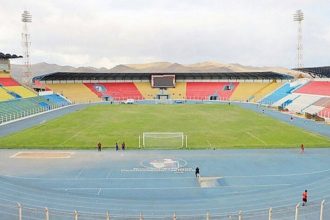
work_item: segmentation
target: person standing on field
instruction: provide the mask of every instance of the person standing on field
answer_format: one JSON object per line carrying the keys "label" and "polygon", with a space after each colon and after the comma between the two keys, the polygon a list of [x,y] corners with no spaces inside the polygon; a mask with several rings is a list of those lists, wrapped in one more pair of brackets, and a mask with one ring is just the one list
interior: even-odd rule
{"label": "person standing on field", "polygon": [[99,152],[102,150],[102,146],[100,142],[97,144],[97,148]]}

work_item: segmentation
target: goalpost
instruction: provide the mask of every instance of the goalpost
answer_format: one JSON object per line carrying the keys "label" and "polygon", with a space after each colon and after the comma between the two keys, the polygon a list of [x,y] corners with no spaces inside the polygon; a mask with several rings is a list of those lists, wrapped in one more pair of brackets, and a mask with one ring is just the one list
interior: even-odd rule
{"label": "goalpost", "polygon": [[143,132],[142,136],[139,136],[139,147],[146,148],[161,148],[165,149],[170,148],[187,148],[187,135],[186,135],[182,132]]}

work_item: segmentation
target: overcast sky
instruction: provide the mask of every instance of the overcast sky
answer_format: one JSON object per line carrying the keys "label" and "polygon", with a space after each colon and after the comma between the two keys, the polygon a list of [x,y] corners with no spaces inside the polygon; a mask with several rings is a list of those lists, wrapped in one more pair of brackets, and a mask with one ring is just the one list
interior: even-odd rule
{"label": "overcast sky", "polygon": [[[292,18],[295,10],[302,9],[305,15],[305,19],[303,23],[304,45],[304,66],[311,66],[330,65],[330,0],[170,0],[17,0],[0,0],[0,52],[22,54],[21,39],[22,24],[20,20],[22,12],[26,9],[30,11],[33,17],[33,21],[30,27],[32,45],[31,52],[32,63],[45,62],[63,65],[106,67],[112,67],[118,64],[163,61],[177,62],[184,64],[207,61],[216,61],[226,63],[238,63],[246,65],[267,66],[282,66],[291,68],[296,65],[296,35],[297,27]],[[24,60],[13,60],[13,63],[22,63]]]}

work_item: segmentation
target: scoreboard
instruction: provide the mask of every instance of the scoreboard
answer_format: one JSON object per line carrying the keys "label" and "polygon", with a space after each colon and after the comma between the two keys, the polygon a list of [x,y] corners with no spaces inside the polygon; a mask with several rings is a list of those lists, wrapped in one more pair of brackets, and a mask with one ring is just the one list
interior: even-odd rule
{"label": "scoreboard", "polygon": [[175,86],[175,75],[152,75],[151,78],[151,86],[154,88],[174,88]]}

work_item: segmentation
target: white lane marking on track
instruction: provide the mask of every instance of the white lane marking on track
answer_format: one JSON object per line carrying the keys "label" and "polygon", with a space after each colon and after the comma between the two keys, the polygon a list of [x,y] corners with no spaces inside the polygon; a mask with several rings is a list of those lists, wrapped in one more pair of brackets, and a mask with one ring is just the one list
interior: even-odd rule
{"label": "white lane marking on track", "polygon": [[[5,177],[19,179],[24,179],[29,180],[27,179],[34,180],[163,180],[182,179],[193,179],[197,178],[195,176],[189,177],[117,177],[99,178],[76,178],[78,177],[71,178],[51,178],[33,177],[23,177],[7,175],[0,175],[0,176]],[[77,175],[78,176],[79,172]]]}
{"label": "white lane marking on track", "polygon": [[[123,201],[124,200],[112,199],[113,200],[119,201]],[[323,199],[327,198],[322,195],[321,199],[322,198]],[[319,189],[320,185],[319,186],[318,184],[316,188]],[[13,184],[7,183],[5,184],[11,185]],[[300,187],[298,188],[306,188],[304,187],[298,186]],[[85,197],[81,197],[81,196],[78,198],[87,198]],[[17,188],[17,185],[13,186],[16,188]],[[17,191],[18,192],[22,193],[22,191]],[[35,201],[40,201],[38,200],[32,200]],[[285,201],[287,200],[283,200],[281,201]],[[0,182],[2,182],[1,179]],[[13,191],[13,192],[17,192],[15,191]],[[3,200],[1,197],[0,200],[2,199]],[[200,201],[200,200],[201,199],[197,200]],[[15,201],[17,200],[12,200]],[[327,179],[329,179],[328,177]],[[25,194],[24,192],[23,194]],[[6,195],[8,195],[7,193]],[[126,199],[125,201],[127,201]],[[195,199],[194,201],[196,201]]]}
{"label": "white lane marking on track", "polygon": [[22,153],[20,150],[19,152],[15,153],[15,154],[10,156],[10,158],[14,158],[18,155]]}
{"label": "white lane marking on track", "polygon": [[310,175],[323,173],[328,172],[330,171],[330,169],[326,169],[326,170],[317,171],[302,173],[283,174],[277,174],[261,175],[244,176],[222,176],[225,178],[250,178],[267,177],[279,177],[296,176],[305,176]]}
{"label": "white lane marking on track", "polygon": [[81,175],[83,171],[83,169],[81,169],[77,175],[76,174],[75,179],[79,179],[79,178]]}
{"label": "white lane marking on track", "polygon": [[97,195],[100,195],[102,188],[99,188]]}
{"label": "white lane marking on track", "polygon": [[[153,180],[153,179],[157,180],[161,180],[182,179],[195,179],[195,177],[112,177],[110,178],[79,178],[79,180],[103,180],[107,179],[118,180]],[[326,170],[315,171],[303,173],[280,174],[259,175],[243,176],[244,175],[238,176],[221,176],[224,178],[247,178],[268,177],[276,177],[297,176],[304,176],[323,173],[328,172],[330,171],[330,169],[324,169]],[[52,178],[32,177],[24,177],[8,175],[0,175],[0,176],[5,177],[19,179],[28,179],[35,180],[33,179],[40,180],[78,180],[77,177],[73,178]]]}
{"label": "white lane marking on track", "polygon": [[106,174],[106,179],[112,179],[110,178],[111,172],[112,171],[108,171],[107,176]]}
{"label": "white lane marking on track", "polygon": [[250,136],[261,142],[266,145],[267,145],[267,143],[253,134],[249,132],[244,132],[246,133]]}
{"label": "white lane marking on track", "polygon": [[[125,187],[115,187],[111,188],[111,187],[106,188],[102,188],[104,190],[163,190],[182,189],[202,189],[201,187],[197,187],[193,186],[191,187],[131,187],[133,188]],[[287,186],[291,186],[291,184],[287,184],[283,183],[285,184],[271,184],[251,185],[240,185],[224,186],[210,187],[213,188],[240,188],[259,187],[268,187]],[[90,187],[75,187],[77,188],[72,187],[70,188],[52,188],[55,190],[96,190],[101,188]]]}

